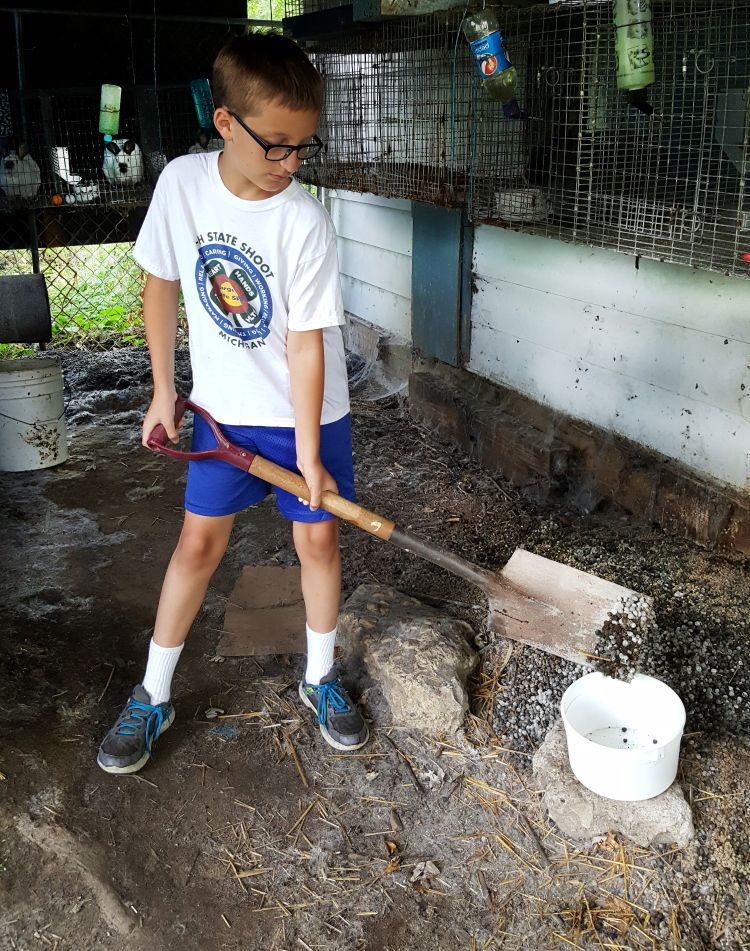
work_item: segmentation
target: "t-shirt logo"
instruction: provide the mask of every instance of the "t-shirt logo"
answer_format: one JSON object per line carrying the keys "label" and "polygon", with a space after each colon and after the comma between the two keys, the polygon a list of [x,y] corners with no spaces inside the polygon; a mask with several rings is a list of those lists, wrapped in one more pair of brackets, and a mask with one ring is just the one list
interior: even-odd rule
{"label": "t-shirt logo", "polygon": [[232,247],[216,242],[199,247],[195,273],[195,279],[200,300],[215,323],[228,335],[247,341],[265,338],[269,335],[273,308],[269,288],[264,278],[243,253]]}

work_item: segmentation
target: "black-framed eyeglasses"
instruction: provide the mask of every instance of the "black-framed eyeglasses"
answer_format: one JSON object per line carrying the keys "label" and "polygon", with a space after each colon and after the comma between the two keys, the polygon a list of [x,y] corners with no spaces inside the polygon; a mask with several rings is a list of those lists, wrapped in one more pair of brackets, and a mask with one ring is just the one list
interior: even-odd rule
{"label": "black-framed eyeglasses", "polygon": [[315,134],[309,142],[297,146],[274,145],[267,142],[250,129],[240,117],[234,112],[227,110],[230,114],[264,151],[266,160],[277,162],[286,159],[292,152],[296,152],[300,160],[310,159],[319,154],[324,147],[324,143]]}

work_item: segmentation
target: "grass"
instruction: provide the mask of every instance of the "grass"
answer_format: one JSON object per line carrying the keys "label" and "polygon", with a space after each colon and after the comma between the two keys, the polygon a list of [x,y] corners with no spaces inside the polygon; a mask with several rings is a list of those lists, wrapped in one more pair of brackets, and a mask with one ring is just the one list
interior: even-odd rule
{"label": "grass", "polygon": [[[143,282],[143,273],[132,257],[132,245],[128,243],[101,245],[82,245],[57,248],[45,248],[40,251],[40,265],[46,279],[51,308],[53,345],[83,347],[94,345],[136,345],[144,343],[141,293]],[[0,274],[29,273],[33,269],[29,251],[0,252]],[[0,345],[0,357],[11,357],[33,352],[30,348],[14,344]]]}
{"label": "grass", "polygon": [[252,19],[281,21],[285,13],[285,4],[284,0],[248,0],[247,11],[248,18]]}
{"label": "grass", "polygon": [[47,278],[53,322],[53,340],[60,345],[74,343],[80,347],[91,343],[94,339],[117,339],[120,344],[136,345],[144,342],[141,292],[143,283],[143,273],[132,257],[132,244],[119,244],[92,246],[72,246],[64,248],[46,249],[42,252],[42,267]]}

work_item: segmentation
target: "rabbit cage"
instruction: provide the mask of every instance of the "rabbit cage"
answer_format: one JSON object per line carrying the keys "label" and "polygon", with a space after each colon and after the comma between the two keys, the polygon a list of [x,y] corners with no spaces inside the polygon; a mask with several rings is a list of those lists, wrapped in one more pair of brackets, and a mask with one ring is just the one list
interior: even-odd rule
{"label": "rabbit cage", "polygon": [[[137,309],[140,278],[127,253],[144,217],[154,183],[166,162],[183,153],[215,149],[219,144],[206,129],[199,128],[189,83],[209,76],[215,53],[230,33],[246,29],[247,4],[238,0],[224,0],[221,17],[202,16],[205,6],[196,2],[161,4],[155,17],[153,5],[131,0],[128,10],[84,0],[30,13],[31,5],[0,11],[0,275],[42,270],[50,286],[56,342],[80,342],[81,312],[86,306],[86,273],[91,267],[93,248],[99,272],[119,273],[120,281],[110,281],[110,312]],[[119,129],[108,142],[99,131],[100,93],[104,83],[121,86]]]}

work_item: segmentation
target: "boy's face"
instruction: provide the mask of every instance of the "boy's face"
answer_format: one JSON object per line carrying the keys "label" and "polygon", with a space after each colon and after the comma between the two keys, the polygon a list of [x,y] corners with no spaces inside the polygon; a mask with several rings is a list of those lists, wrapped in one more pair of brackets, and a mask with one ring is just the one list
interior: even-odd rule
{"label": "boy's face", "polygon": [[[258,200],[283,191],[301,163],[295,151],[281,161],[266,160],[264,149],[236,120],[226,108],[216,109],[215,124],[224,139],[225,146],[220,172],[228,187],[241,197]],[[318,111],[295,111],[277,103],[266,103],[253,114],[239,114],[244,123],[260,138],[270,145],[300,145],[309,142],[315,133],[319,119]]]}

